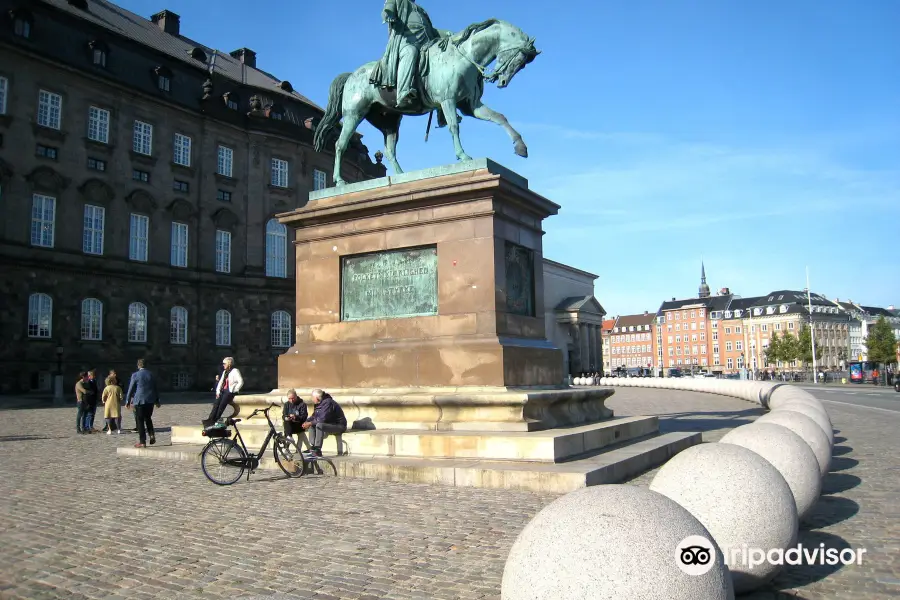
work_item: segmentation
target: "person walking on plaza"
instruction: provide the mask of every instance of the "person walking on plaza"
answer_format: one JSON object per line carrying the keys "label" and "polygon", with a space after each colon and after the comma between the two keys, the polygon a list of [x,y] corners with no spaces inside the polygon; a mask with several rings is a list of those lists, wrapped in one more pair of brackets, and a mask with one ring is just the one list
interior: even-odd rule
{"label": "person walking on plaza", "polygon": [[234,359],[230,357],[223,358],[223,365],[224,369],[218,382],[216,388],[216,401],[213,406],[208,418],[202,424],[207,428],[214,427],[216,423],[221,417],[226,407],[233,402],[234,397],[238,394],[244,383],[240,371],[234,367]]}
{"label": "person walking on plaza", "polygon": [[88,402],[85,407],[85,419],[83,428],[90,433],[94,433],[100,431],[94,428],[95,417],[98,403],[100,399],[100,393],[96,378],[96,373],[93,369],[88,372],[87,382],[86,384],[91,393],[84,399]]}
{"label": "person walking on plaza", "polygon": [[121,414],[120,407],[124,394],[118,383],[114,373],[105,378],[105,387],[102,394],[102,400],[104,404],[104,416],[107,426],[106,434],[110,436],[115,428],[118,434],[122,434],[121,425]]}
{"label": "person walking on plaza", "polygon": [[[105,382],[113,381],[115,385],[121,389],[122,384],[117,375],[117,372],[114,370],[110,370],[107,378]],[[116,428],[119,433],[122,433],[122,413],[121,409],[118,411],[119,415],[116,420]],[[121,403],[124,398],[124,390],[119,400],[120,404],[119,406],[121,407]],[[107,382],[106,385],[110,385]]]}
{"label": "person walking on plaza", "polygon": [[147,436],[151,445],[155,444],[155,434],[152,419],[153,409],[160,406],[159,397],[155,378],[151,372],[145,368],[145,363],[144,359],[138,359],[137,364],[138,371],[132,375],[126,395],[126,406],[133,407],[138,432],[139,440],[134,446],[140,448],[146,447]]}
{"label": "person walking on plaza", "polygon": [[322,456],[322,444],[327,434],[341,434],[347,430],[347,422],[341,406],[328,394],[321,389],[314,389],[311,395],[315,406],[313,414],[301,427],[305,430],[310,430],[310,440],[311,452],[318,456]]}
{"label": "person walking on plaza", "polygon": [[86,427],[87,417],[87,413],[90,403],[90,398],[93,393],[90,383],[89,377],[87,372],[80,372],[78,381],[75,386],[77,413],[76,419],[77,433],[86,434],[91,433],[90,428]]}

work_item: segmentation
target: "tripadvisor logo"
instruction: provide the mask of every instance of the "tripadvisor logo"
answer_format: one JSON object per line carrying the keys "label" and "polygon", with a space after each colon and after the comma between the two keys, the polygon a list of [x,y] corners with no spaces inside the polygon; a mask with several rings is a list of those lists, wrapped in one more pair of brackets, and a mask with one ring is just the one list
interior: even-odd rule
{"label": "tripadvisor logo", "polygon": [[716,547],[711,541],[702,536],[693,535],[686,538],[679,543],[676,548],[676,563],[681,570],[688,575],[697,576],[703,575],[710,571],[716,562]]}

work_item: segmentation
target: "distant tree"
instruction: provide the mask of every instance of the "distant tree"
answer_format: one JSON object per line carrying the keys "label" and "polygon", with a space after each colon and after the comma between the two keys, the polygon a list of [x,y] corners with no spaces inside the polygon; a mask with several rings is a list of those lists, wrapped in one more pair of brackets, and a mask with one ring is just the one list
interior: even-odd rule
{"label": "distant tree", "polygon": [[789,363],[800,359],[800,349],[798,340],[790,333],[785,331],[779,343],[779,360],[785,363]]}
{"label": "distant tree", "polygon": [[771,365],[775,365],[781,358],[780,354],[781,348],[781,343],[779,340],[777,332],[773,332],[768,346],[765,351],[766,360]]}
{"label": "distant tree", "polygon": [[896,360],[897,339],[890,325],[886,320],[884,316],[880,316],[868,334],[866,341],[867,352],[870,360],[885,365],[894,364]]}
{"label": "distant tree", "polygon": [[[806,365],[811,366],[813,360],[812,347],[812,335],[810,327],[805,324],[801,327],[798,337],[799,347],[799,357]],[[817,343],[815,346],[815,357],[817,361],[821,360],[823,352],[822,345]]]}

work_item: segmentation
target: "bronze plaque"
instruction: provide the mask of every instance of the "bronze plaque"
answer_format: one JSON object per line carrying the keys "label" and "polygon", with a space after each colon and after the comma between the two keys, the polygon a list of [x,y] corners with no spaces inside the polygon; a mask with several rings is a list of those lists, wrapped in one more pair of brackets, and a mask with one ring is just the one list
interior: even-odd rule
{"label": "bronze plaque", "polygon": [[420,248],[382,252],[342,258],[341,316],[343,321],[356,321],[389,318],[399,318],[434,315],[438,312],[437,250],[435,246]]}
{"label": "bronze plaque", "polygon": [[510,242],[506,242],[505,253],[506,281],[506,300],[507,312],[514,314],[533,317],[535,309],[534,296],[535,296],[534,259],[533,251],[527,248]]}

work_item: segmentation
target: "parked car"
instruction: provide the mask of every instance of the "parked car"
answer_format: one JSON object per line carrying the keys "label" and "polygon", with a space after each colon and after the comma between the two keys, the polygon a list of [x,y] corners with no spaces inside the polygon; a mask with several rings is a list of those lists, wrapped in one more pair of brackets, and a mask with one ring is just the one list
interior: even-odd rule
{"label": "parked car", "polygon": [[897,376],[899,375],[895,375],[894,378],[894,388],[896,392],[900,392],[900,377]]}
{"label": "parked car", "polygon": [[669,368],[667,375],[667,377],[683,377],[682,372],[680,369],[676,368]]}

